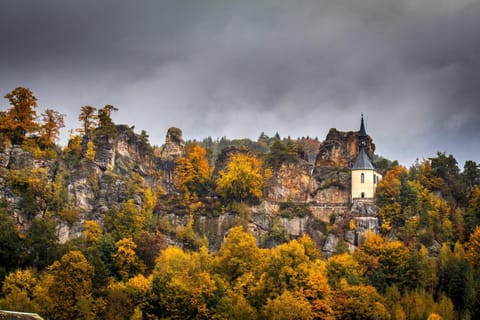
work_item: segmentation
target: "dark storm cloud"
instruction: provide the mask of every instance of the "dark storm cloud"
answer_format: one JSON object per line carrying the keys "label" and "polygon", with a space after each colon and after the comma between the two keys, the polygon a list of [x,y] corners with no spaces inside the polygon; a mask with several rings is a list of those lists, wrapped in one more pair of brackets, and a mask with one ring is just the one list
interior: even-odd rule
{"label": "dark storm cloud", "polygon": [[480,100],[480,2],[473,0],[446,1],[442,0],[281,1],[192,1],[4,1],[0,2],[0,34],[3,45],[0,51],[0,88],[4,93],[19,85],[30,86],[44,107],[54,107],[69,115],[69,126],[74,127],[79,107],[85,104],[100,106],[109,102],[120,108],[114,119],[148,131],[153,143],[161,144],[168,126],[182,127],[187,138],[201,138],[205,136],[256,137],[263,131],[272,136],[277,130],[282,135],[324,137],[330,127],[356,131],[362,111],[366,114],[367,128],[377,145],[378,153],[410,165],[416,157],[434,156],[437,150],[453,154],[462,162],[467,159],[480,160],[480,119],[478,104]]}

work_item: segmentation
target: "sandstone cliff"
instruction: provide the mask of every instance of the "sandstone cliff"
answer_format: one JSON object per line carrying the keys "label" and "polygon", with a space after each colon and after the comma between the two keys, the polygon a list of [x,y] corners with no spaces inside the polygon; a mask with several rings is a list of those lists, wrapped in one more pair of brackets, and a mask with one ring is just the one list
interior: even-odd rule
{"label": "sandstone cliff", "polygon": [[[212,248],[218,248],[229,228],[242,223],[255,233],[260,245],[271,246],[307,233],[322,247],[327,254],[332,253],[340,238],[353,247],[358,243],[359,235],[365,230],[378,228],[375,207],[369,204],[351,206],[349,202],[350,184],[350,166],[357,154],[357,132],[340,132],[332,128],[321,145],[314,164],[300,157],[295,161],[281,164],[273,172],[262,203],[244,212],[236,210],[217,212],[215,198],[208,200],[203,208],[191,215],[191,210],[182,203],[182,198],[174,184],[174,172],[177,159],[184,154],[185,143],[180,128],[169,128],[165,143],[158,153],[154,152],[144,138],[125,125],[116,125],[114,134],[108,135],[96,134],[94,140],[94,158],[86,158],[88,138],[84,136],[80,155],[72,149],[57,150],[56,155],[44,156],[20,146],[6,147],[0,154],[0,198],[9,212],[14,216],[21,229],[26,232],[32,219],[37,216],[51,215],[54,211],[70,213],[56,215],[60,242],[80,237],[86,220],[94,220],[103,225],[105,215],[112,209],[127,201],[132,201],[139,210],[144,206],[146,189],[159,191],[160,196],[153,211],[155,224],[166,234],[170,243],[182,245],[178,238],[180,229],[192,226],[198,241],[205,235]],[[224,169],[232,154],[247,151],[236,147],[227,147],[217,157],[213,176],[218,178],[219,172]],[[347,228],[345,222],[354,219],[355,228]],[[373,153],[374,146],[369,138],[368,143],[369,152]]]}

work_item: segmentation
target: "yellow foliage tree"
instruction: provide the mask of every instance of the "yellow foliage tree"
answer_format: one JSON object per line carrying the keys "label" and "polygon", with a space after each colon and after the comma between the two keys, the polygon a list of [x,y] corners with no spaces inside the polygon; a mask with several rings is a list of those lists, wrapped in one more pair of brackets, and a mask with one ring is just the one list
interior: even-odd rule
{"label": "yellow foliage tree", "polygon": [[151,225],[153,223],[152,218],[153,220],[153,213],[155,208],[157,204],[158,196],[150,187],[148,187],[144,190],[143,194],[142,213],[145,216],[147,225]]}
{"label": "yellow foliage tree", "polygon": [[340,289],[335,292],[335,302],[334,306],[338,320],[339,319],[390,319],[390,315],[383,303],[384,301],[383,297],[378,293],[374,287],[365,285],[349,285],[345,280],[341,280]]}
{"label": "yellow foliage tree", "polygon": [[151,298],[152,290],[152,277],[145,278],[141,273],[129,279],[127,282],[111,282],[107,288],[106,307],[105,317],[107,320],[134,319],[142,314],[142,309],[144,308]]}
{"label": "yellow foliage tree", "polygon": [[109,211],[105,217],[105,228],[109,231],[113,233],[119,238],[128,237],[132,237],[138,232],[143,229],[147,222],[147,218],[140,208],[136,205],[132,199],[129,200],[121,204],[120,208],[113,208]]}
{"label": "yellow foliage tree", "polygon": [[307,301],[310,305],[309,309],[313,317],[325,319],[333,319],[333,312],[331,308],[332,300],[330,287],[328,281],[325,262],[319,259],[313,260],[306,253],[304,245],[300,242],[295,240],[281,245],[269,251],[266,255],[266,261],[261,268],[262,273],[253,291],[255,294],[255,303],[269,303],[267,301],[276,299],[286,291],[290,292],[294,296],[301,300]]}
{"label": "yellow foliage tree", "polygon": [[68,146],[64,150],[69,152],[69,153],[77,156],[80,157],[82,152],[82,137],[79,135],[74,134],[73,130],[69,130],[69,137]]}
{"label": "yellow foliage tree", "polygon": [[175,169],[175,183],[178,188],[185,192],[188,192],[189,194],[204,195],[208,192],[211,185],[211,179],[212,169],[207,158],[207,153],[205,149],[195,144],[191,144],[186,149],[185,156],[181,157],[177,159],[177,165]]}
{"label": "yellow foliage tree", "polygon": [[255,237],[244,231],[242,227],[233,227],[229,232],[223,243],[219,252],[218,263],[218,269],[227,281],[234,281],[238,278],[247,273],[254,272],[259,267],[262,256],[261,250],[257,246]]}
{"label": "yellow foliage tree", "polygon": [[88,262],[83,254],[79,251],[73,250],[64,255],[60,260],[56,261],[48,267],[47,272],[39,284],[36,289],[36,295],[38,300],[46,302],[41,304],[45,314],[50,319],[93,319],[92,279],[94,269]]}
{"label": "yellow foliage tree", "polygon": [[306,319],[312,319],[313,317],[312,308],[309,302],[304,298],[300,296],[295,296],[288,291],[284,291],[282,294],[274,299],[269,299],[266,304],[264,308],[263,313],[266,319],[279,320],[288,320],[295,319],[299,320]]}
{"label": "yellow foliage tree", "polygon": [[419,165],[418,170],[418,179],[421,184],[425,187],[430,190],[441,190],[442,188],[442,183],[443,185],[442,179],[436,176],[435,175],[432,168],[430,160],[426,159]]}
{"label": "yellow foliage tree", "polygon": [[349,284],[356,285],[362,284],[364,280],[365,267],[360,264],[351,254],[347,253],[342,254],[333,256],[328,259],[327,270],[329,279],[331,284],[335,286],[339,284],[341,279],[346,279]]}
{"label": "yellow foliage tree", "polygon": [[119,274],[124,280],[143,271],[144,267],[140,260],[136,254],[135,250],[137,246],[134,241],[130,238],[124,238],[116,242],[117,251],[112,256],[114,262],[117,268]]}
{"label": "yellow foliage tree", "polygon": [[93,220],[86,220],[85,223],[85,229],[83,232],[83,236],[86,238],[87,242],[92,243],[96,242],[102,235],[102,229],[98,222]]}
{"label": "yellow foliage tree", "polygon": [[414,278],[420,270],[412,270],[410,253],[407,247],[400,241],[386,241],[382,236],[369,231],[367,234],[365,242],[360,248],[356,250],[355,255],[361,265],[365,266],[366,270],[366,275],[373,281],[375,286],[381,290],[390,285],[395,284],[399,286],[406,285],[412,281],[419,280]]}
{"label": "yellow foliage tree", "polygon": [[257,318],[257,312],[242,294],[243,293],[236,290],[227,290],[225,296],[220,299],[215,308],[215,315],[213,315],[213,319],[231,319],[248,320]]}
{"label": "yellow foliage tree", "polygon": [[262,163],[257,157],[246,154],[238,153],[232,156],[230,161],[228,162],[226,170],[220,172],[220,177],[217,182],[217,192],[224,198],[228,200],[246,201],[251,200],[255,200],[261,198],[263,193],[263,179],[261,171]]}
{"label": "yellow foliage tree", "polygon": [[466,257],[467,259],[474,267],[479,268],[480,266],[480,226],[476,226],[474,231],[470,236],[469,241],[465,244],[466,252]]}
{"label": "yellow foliage tree", "polygon": [[30,269],[19,269],[11,273],[3,280],[2,293],[4,297],[0,301],[0,309],[28,312],[39,312],[39,307],[33,300],[33,292],[37,282],[34,272]]}
{"label": "yellow foliage tree", "polygon": [[400,196],[402,183],[401,180],[401,176],[407,173],[406,169],[401,166],[397,166],[388,171],[382,179],[378,183],[376,191],[376,200],[379,207],[379,213],[382,220],[382,229],[386,232],[390,231],[392,228],[396,217],[400,216],[401,212]]}
{"label": "yellow foliage tree", "polygon": [[95,146],[92,140],[88,140],[87,145],[86,153],[85,154],[85,158],[91,161],[94,161],[95,159],[96,152],[95,150]]}
{"label": "yellow foliage tree", "polygon": [[153,274],[154,292],[159,302],[159,307],[163,316],[172,319],[206,319],[211,318],[217,290],[217,286],[216,281],[212,279],[209,267],[210,263],[205,263],[204,258],[205,255],[201,253],[187,253],[178,248],[170,247],[163,251],[158,259]]}

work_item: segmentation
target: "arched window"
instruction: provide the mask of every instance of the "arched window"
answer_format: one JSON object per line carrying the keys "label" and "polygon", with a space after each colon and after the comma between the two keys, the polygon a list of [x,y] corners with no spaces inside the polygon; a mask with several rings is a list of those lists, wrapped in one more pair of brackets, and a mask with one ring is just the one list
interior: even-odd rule
{"label": "arched window", "polygon": [[362,199],[365,198],[365,192],[363,192],[362,191],[361,196]]}
{"label": "arched window", "polygon": [[365,178],[364,173],[361,173],[361,183],[363,184],[365,181],[364,182]]}

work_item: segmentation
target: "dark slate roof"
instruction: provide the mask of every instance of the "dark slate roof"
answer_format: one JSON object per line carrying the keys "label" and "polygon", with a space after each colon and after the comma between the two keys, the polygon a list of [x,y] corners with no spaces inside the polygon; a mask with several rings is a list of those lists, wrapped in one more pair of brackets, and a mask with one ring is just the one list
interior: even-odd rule
{"label": "dark slate roof", "polygon": [[361,124],[359,133],[359,137],[367,137],[367,135],[364,123],[363,114],[362,115],[361,120]]}
{"label": "dark slate roof", "polygon": [[17,320],[15,319],[22,320],[42,320],[44,319],[37,314],[35,313],[29,313],[10,311],[0,310],[0,319],[3,320]]}
{"label": "dark slate roof", "polygon": [[376,169],[366,151],[364,147],[361,147],[358,155],[352,168],[353,169],[365,169],[376,170]]}

